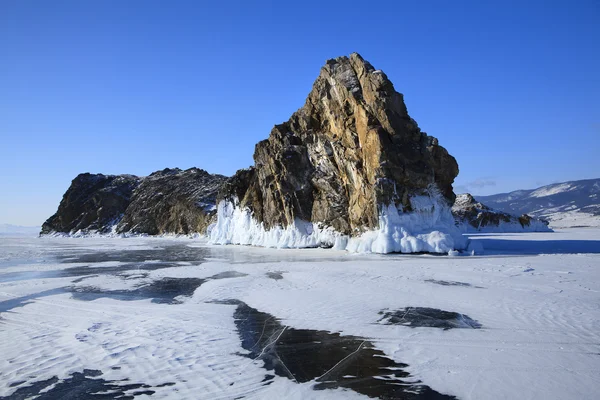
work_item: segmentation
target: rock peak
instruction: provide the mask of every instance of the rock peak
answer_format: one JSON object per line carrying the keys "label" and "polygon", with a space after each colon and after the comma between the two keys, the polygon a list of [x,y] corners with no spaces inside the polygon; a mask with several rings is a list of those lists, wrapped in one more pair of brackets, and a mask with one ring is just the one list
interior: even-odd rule
{"label": "rock peak", "polygon": [[403,98],[383,72],[377,70],[357,53],[327,60],[316,79],[303,107],[293,114],[288,121],[273,127],[269,138],[258,143],[254,153],[255,169],[243,176],[234,177],[222,197],[227,200],[237,198],[239,208],[251,210],[253,217],[267,229],[290,226],[301,220],[328,226],[343,234],[354,235],[378,227],[382,207],[394,206],[403,212],[411,211],[416,207],[411,198],[428,194],[431,187],[439,194],[448,207],[455,199],[451,184],[458,173],[458,164],[435,139],[426,135],[408,114]]}

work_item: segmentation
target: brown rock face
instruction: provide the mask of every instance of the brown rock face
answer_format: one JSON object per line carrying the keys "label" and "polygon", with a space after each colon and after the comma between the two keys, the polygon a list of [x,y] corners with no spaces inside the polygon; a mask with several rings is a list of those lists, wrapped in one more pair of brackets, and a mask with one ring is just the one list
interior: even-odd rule
{"label": "brown rock face", "polygon": [[288,226],[298,219],[320,223],[344,234],[354,235],[378,227],[378,206],[394,203],[400,210],[411,211],[410,197],[424,193],[434,184],[451,205],[454,200],[452,184],[459,171],[456,161],[435,139],[422,132],[415,121],[408,114],[403,98],[383,72],[376,70],[358,54],[354,53],[349,57],[341,57],[327,61],[316,80],[304,106],[294,113],[288,121],[274,127],[268,139],[257,143],[254,155],[255,165],[253,169],[239,171],[221,191],[220,199],[239,199],[239,207],[251,209],[254,218],[263,223],[266,230],[277,225]]}

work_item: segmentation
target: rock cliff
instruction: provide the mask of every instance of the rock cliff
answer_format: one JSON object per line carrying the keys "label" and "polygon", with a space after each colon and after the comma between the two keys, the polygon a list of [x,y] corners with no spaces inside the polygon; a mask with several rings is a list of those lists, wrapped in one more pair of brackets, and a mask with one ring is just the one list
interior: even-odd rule
{"label": "rock cliff", "polygon": [[81,231],[92,231],[100,233],[110,232],[113,226],[120,220],[129,204],[133,192],[140,182],[140,178],[132,175],[109,175],[84,173],[77,175],[64,195],[56,213],[47,220],[42,226],[41,233],[46,234],[56,232],[67,233]]}
{"label": "rock cliff", "polygon": [[63,197],[56,214],[49,218],[42,226],[42,234],[57,233],[78,234],[83,235],[93,233],[129,233],[154,235],[167,233],[180,234],[203,233],[216,214],[216,196],[219,188],[226,178],[220,175],[212,175],[203,170],[196,168],[181,170],[177,168],[161,170],[143,178],[130,175],[81,174],[76,177]]}
{"label": "rock cliff", "polygon": [[170,233],[181,234],[204,233],[207,227],[216,213],[216,196],[219,188],[226,178],[220,175],[212,175],[201,169],[193,168],[183,171],[176,168],[155,172],[143,179],[135,191],[123,217],[117,227],[117,232],[145,233],[152,235]]}
{"label": "rock cliff", "polygon": [[458,195],[452,208],[452,213],[460,230],[464,232],[519,232],[526,231],[537,232],[552,231],[548,226],[548,222],[543,220],[534,218],[526,214],[524,214],[518,217],[501,211],[495,210],[475,200],[473,196],[467,193]]}
{"label": "rock cliff", "polygon": [[385,75],[355,53],[350,56],[328,60],[316,80],[303,107],[294,113],[288,121],[274,127],[269,137],[255,145],[254,168],[238,171],[220,191],[218,222],[210,233],[214,243],[235,243],[285,247],[333,246],[358,251],[446,252],[464,246],[463,239],[456,232],[450,210],[454,197],[452,184],[459,171],[456,160],[432,137],[423,132],[409,115],[402,96]]}

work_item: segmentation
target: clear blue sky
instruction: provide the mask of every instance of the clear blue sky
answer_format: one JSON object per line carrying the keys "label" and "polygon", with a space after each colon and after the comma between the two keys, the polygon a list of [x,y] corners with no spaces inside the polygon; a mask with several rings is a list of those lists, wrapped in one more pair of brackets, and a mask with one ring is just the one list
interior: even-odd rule
{"label": "clear blue sky", "polygon": [[0,222],[28,225],[40,224],[55,211],[72,178],[81,172],[147,174],[166,167],[201,167],[211,172],[229,175],[238,169],[251,165],[255,142],[267,137],[273,125],[284,121],[302,105],[325,60],[356,51],[389,76],[398,91],[404,93],[410,115],[457,158],[461,171],[456,183],[457,191],[490,194],[559,181],[600,177],[600,1],[588,1],[318,1],[276,2],[236,1],[60,1],[0,0]]}

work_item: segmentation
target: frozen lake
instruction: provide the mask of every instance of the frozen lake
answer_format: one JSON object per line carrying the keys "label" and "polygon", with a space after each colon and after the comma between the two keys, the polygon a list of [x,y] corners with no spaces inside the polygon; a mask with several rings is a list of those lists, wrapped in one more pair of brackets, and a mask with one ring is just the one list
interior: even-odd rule
{"label": "frozen lake", "polygon": [[600,391],[600,228],[562,230],[552,233],[473,235],[486,249],[482,256],[384,255],[356,255],[325,249],[279,250],[233,246],[211,246],[198,239],[138,238],[0,238],[0,399],[112,398],[235,399],[327,399],[331,398],[484,399],[506,398],[593,399]]}

